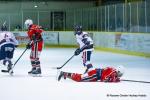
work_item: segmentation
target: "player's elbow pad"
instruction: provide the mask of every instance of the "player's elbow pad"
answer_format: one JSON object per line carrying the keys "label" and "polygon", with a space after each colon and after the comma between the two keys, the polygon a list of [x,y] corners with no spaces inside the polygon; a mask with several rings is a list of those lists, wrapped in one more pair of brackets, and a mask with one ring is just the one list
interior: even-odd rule
{"label": "player's elbow pad", "polygon": [[89,45],[90,43],[91,42],[86,39],[88,38],[83,38],[82,41],[85,45]]}
{"label": "player's elbow pad", "polygon": [[86,45],[90,45],[90,41],[86,41],[85,43]]}

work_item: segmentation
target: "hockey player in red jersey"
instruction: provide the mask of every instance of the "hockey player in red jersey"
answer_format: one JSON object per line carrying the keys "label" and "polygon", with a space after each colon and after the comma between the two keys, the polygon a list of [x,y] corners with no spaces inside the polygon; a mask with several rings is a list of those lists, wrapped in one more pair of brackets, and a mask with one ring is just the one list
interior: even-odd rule
{"label": "hockey player in red jersey", "polygon": [[73,73],[65,72],[61,71],[58,77],[58,80],[59,82],[62,77],[65,79],[68,78],[78,82],[94,82],[98,81],[103,82],[118,82],[120,81],[120,77],[123,75],[124,71],[124,67],[123,66],[119,66],[115,68],[114,67],[98,68],[93,68],[89,69],[87,73],[83,74]]}
{"label": "hockey player in red jersey", "polygon": [[31,19],[27,19],[25,22],[25,26],[28,28],[28,32],[27,33],[30,40],[30,44],[29,42],[26,46],[27,49],[30,49],[31,48],[30,58],[32,67],[31,71],[28,72],[28,74],[39,75],[41,74],[41,69],[39,57],[40,57],[40,54],[42,50],[43,44],[42,33],[43,31],[40,26],[33,24],[33,21]]}

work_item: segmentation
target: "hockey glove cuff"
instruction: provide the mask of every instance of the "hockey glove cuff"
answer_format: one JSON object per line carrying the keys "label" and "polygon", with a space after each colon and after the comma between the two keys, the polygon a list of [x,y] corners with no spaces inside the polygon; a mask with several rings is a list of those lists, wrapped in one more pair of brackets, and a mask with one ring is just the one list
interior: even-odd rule
{"label": "hockey glove cuff", "polygon": [[75,50],[74,55],[76,55],[76,56],[80,54],[81,50],[79,47],[77,50],[76,48],[76,52]]}
{"label": "hockey glove cuff", "polygon": [[26,49],[30,49],[31,47],[32,46],[28,43],[26,46]]}
{"label": "hockey glove cuff", "polygon": [[15,45],[15,49],[16,48],[20,45]]}

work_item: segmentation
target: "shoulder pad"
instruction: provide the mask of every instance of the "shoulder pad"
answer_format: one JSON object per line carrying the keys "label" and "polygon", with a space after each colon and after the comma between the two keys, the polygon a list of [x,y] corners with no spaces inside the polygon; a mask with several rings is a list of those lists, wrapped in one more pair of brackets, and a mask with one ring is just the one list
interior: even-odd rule
{"label": "shoulder pad", "polygon": [[88,32],[82,32],[83,35],[87,34],[88,36]]}

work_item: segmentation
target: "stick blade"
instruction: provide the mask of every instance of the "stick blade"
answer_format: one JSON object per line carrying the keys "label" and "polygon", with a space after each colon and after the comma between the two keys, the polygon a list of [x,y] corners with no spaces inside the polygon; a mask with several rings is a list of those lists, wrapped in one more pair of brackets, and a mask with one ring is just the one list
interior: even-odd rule
{"label": "stick blade", "polygon": [[1,70],[1,72],[8,73],[10,71],[6,70]]}
{"label": "stick blade", "polygon": [[61,69],[61,67],[51,67],[51,69]]}
{"label": "stick blade", "polygon": [[9,75],[13,76],[13,70],[7,71],[9,70],[1,70],[1,72],[5,73],[9,73]]}
{"label": "stick blade", "polygon": [[57,67],[57,69],[61,69],[63,67]]}

